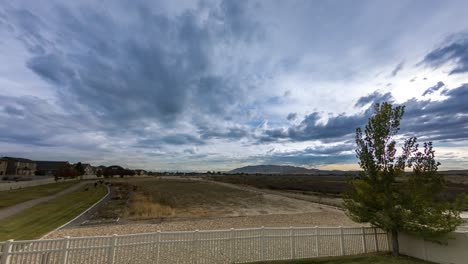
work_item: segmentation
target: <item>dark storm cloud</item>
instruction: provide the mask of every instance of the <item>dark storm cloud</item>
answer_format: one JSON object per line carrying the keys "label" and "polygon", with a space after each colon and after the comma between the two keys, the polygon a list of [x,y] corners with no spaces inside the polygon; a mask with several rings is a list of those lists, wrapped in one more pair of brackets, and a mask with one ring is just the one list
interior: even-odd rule
{"label": "dark storm cloud", "polygon": [[432,86],[427,89],[426,90],[422,95],[423,96],[431,94],[439,90],[446,85],[441,81],[439,81],[436,85]]}
{"label": "dark storm cloud", "polygon": [[[468,140],[468,109],[465,104],[468,100],[468,84],[464,84],[456,88],[442,92],[447,98],[441,101],[422,100],[418,100],[414,98],[403,103],[406,106],[401,129],[401,133],[408,136],[415,136],[425,140],[439,140],[443,141],[462,140]],[[279,140],[301,141],[314,140],[333,140],[337,141],[344,140],[349,140],[357,127],[364,127],[373,110],[371,105],[366,111],[353,115],[347,115],[343,114],[329,118],[327,122],[324,124],[318,122],[321,116],[318,112],[307,115],[303,121],[297,126],[292,126],[286,129],[267,129],[259,140],[261,142],[269,142]],[[388,94],[383,95],[376,92],[367,96],[361,97],[356,105],[361,106],[370,102],[382,102],[377,99],[390,99],[392,95]]]}
{"label": "dark storm cloud", "polygon": [[225,1],[214,7],[200,6],[195,9],[189,9],[178,15],[171,17],[157,13],[157,7],[139,3],[129,6],[114,5],[116,15],[124,10],[125,16],[124,20],[98,8],[82,7],[72,9],[66,6],[55,6],[50,16],[42,16],[23,9],[19,10],[13,9],[10,21],[14,27],[19,39],[31,50],[31,56],[26,66],[39,76],[56,87],[63,105],[71,111],[79,111],[84,107],[93,113],[95,117],[109,124],[111,130],[144,124],[148,120],[170,125],[186,112],[195,110],[208,115],[221,115],[239,99],[243,97],[242,85],[234,78],[212,72],[218,62],[213,61],[217,45],[233,45],[239,42],[247,42],[257,37],[258,26],[249,15],[248,2]]}
{"label": "dark storm cloud", "polygon": [[455,36],[455,39],[452,39],[445,43],[440,47],[432,51],[426,55],[422,62],[422,63],[430,66],[434,68],[437,68],[450,62],[455,64],[454,68],[448,74],[457,74],[464,73],[468,72],[468,36],[465,32],[464,34],[459,34]]}
{"label": "dark storm cloud", "polygon": [[297,113],[289,113],[287,116],[287,120],[291,121],[296,119],[297,117]]}
{"label": "dark storm cloud", "polygon": [[404,66],[404,62],[403,61],[399,63],[394,69],[391,73],[390,75],[391,77],[395,77],[398,73],[398,72],[402,70]]}
{"label": "dark storm cloud", "polygon": [[320,140],[325,141],[332,139],[342,139],[354,131],[353,129],[363,124],[371,114],[371,107],[367,110],[359,114],[348,116],[343,113],[337,116],[330,117],[325,124],[318,122],[321,117],[320,113],[315,112],[308,115],[302,120],[300,124],[292,126],[287,129],[269,129],[265,131],[263,136],[258,139],[262,142],[269,142],[277,140],[284,139],[295,141]]}
{"label": "dark storm cloud", "polygon": [[[218,47],[226,48],[259,39],[261,30],[259,26],[252,18],[248,2],[225,1],[215,5],[200,5],[194,9],[188,9],[176,15],[171,16],[160,13],[158,7],[148,3],[136,3],[129,6],[116,3],[107,6],[108,10],[83,5],[73,8],[65,5],[53,6],[47,15],[30,10],[6,6],[5,23],[9,25],[31,54],[25,66],[53,86],[58,96],[57,104],[65,111],[58,110],[55,104],[36,98],[14,98],[2,99],[0,133],[0,141],[43,146],[70,146],[71,138],[78,139],[76,132],[102,133],[110,137],[133,138],[136,143],[130,146],[157,149],[165,145],[204,145],[205,141],[214,138],[223,138],[234,140],[247,136],[248,130],[238,127],[223,127],[218,122],[215,126],[211,123],[218,119],[231,119],[245,93],[244,84],[235,76],[218,72],[218,65],[230,62],[216,57]],[[180,120],[190,122],[194,129],[187,133],[175,133],[163,131],[156,133],[142,129],[148,124],[158,124],[158,128],[175,128]],[[51,135],[58,137],[51,141]]]}
{"label": "dark storm cloud", "polygon": [[441,101],[424,100],[420,101],[413,99],[404,103],[406,106],[404,121],[402,127],[402,133],[421,137],[426,140],[439,140],[443,141],[464,140],[468,139],[468,108],[465,106],[468,99],[468,84],[464,84],[456,88],[448,90],[443,94],[448,98]]}
{"label": "dark storm cloud", "polygon": [[376,91],[366,96],[360,97],[356,103],[355,102],[355,107],[361,107],[366,105],[370,103],[383,102],[391,102],[393,101],[393,97],[390,92],[384,93],[386,94],[381,94],[380,92]]}

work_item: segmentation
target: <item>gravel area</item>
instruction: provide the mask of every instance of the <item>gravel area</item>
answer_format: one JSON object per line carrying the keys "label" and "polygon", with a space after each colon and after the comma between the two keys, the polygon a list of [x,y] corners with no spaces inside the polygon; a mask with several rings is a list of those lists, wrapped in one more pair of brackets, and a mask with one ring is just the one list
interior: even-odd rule
{"label": "gravel area", "polygon": [[216,230],[234,228],[249,228],[265,226],[266,227],[281,227],[294,226],[298,227],[311,226],[360,226],[360,224],[354,222],[345,215],[342,211],[331,208],[324,208],[322,212],[318,213],[289,214],[267,215],[215,218],[183,220],[173,219],[169,221],[163,221],[159,223],[143,222],[136,222],[125,224],[103,225],[80,227],[73,227],[57,230],[45,238],[60,238],[66,236],[76,237],[83,236],[110,235],[115,234],[129,234],[155,232],[159,230],[164,231],[179,231],[206,230]]}

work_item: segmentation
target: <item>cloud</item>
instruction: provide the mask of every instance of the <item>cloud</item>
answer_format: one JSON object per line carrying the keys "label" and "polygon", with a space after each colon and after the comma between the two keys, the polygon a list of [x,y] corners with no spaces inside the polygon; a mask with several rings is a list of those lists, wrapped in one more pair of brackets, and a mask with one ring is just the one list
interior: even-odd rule
{"label": "cloud", "polygon": [[64,5],[57,5],[53,7],[54,12],[49,16],[38,16],[25,9],[13,9],[10,18],[19,39],[28,47],[35,47],[42,52],[31,52],[31,56],[26,65],[33,72],[54,86],[60,97],[60,103],[71,111],[82,111],[78,108],[85,108],[93,113],[95,117],[113,125],[110,130],[123,129],[129,126],[143,126],[150,121],[170,126],[175,122],[193,114],[219,116],[227,115],[244,96],[244,85],[238,81],[236,77],[218,73],[216,67],[223,61],[216,54],[220,48],[234,46],[256,40],[260,31],[259,27],[249,14],[248,3],[224,1],[214,6],[200,5],[194,9],[188,9],[175,16],[165,15],[157,12],[158,6],[139,3],[133,5],[113,4],[115,14],[125,11],[125,20],[99,9],[80,5],[74,8]]}
{"label": "cloud", "polygon": [[326,123],[320,123],[319,121],[322,116],[319,112],[314,112],[308,115],[297,125],[290,126],[289,128],[280,128],[266,129],[261,137],[258,138],[260,142],[269,142],[282,139],[284,140],[299,141],[320,140],[324,142],[331,140],[344,139],[351,134],[354,133],[354,129],[363,124],[371,116],[371,108],[366,109],[368,110],[355,115],[338,114],[340,115],[329,117]]}
{"label": "cloud", "polygon": [[403,69],[404,65],[404,61],[403,61],[399,63],[392,71],[390,75],[391,77],[395,77],[398,73],[399,72]]}
{"label": "cloud", "polygon": [[[401,104],[406,106],[404,118],[402,124],[401,131],[403,135],[419,137],[424,140],[438,140],[443,141],[468,140],[468,111],[465,104],[468,100],[468,84],[464,84],[458,87],[445,91],[444,94],[447,98],[440,101],[423,100],[411,99]],[[277,140],[302,141],[314,140],[329,141],[349,140],[357,127],[364,127],[373,110],[372,105],[364,111],[353,115],[342,114],[335,116],[329,117],[327,123],[320,123],[318,122],[322,116],[317,111],[306,116],[299,125],[290,126],[289,128],[283,128],[277,129],[273,128],[265,130],[263,136],[258,138],[262,142],[269,142]],[[371,94],[358,99],[356,106],[362,106],[369,103],[382,102],[378,99],[385,99],[382,101],[391,101],[392,96],[388,93],[382,94],[375,92]],[[440,83],[434,87],[440,86]]]}
{"label": "cloud", "polygon": [[[448,142],[466,138],[466,112],[458,102],[466,99],[461,86],[463,76],[445,77],[446,73],[438,71],[432,74],[434,80],[444,80],[447,86],[427,88],[425,95],[434,93],[440,96],[409,98],[424,93],[416,87],[429,74],[413,67],[415,54],[428,49],[422,65],[436,69],[442,66],[453,66],[451,74],[464,72],[466,68],[466,35],[455,35],[431,51],[432,41],[463,27],[467,23],[460,4],[441,5],[425,5],[424,10],[412,3],[389,5],[352,4],[340,9],[336,4],[322,3],[292,5],[286,2],[273,4],[250,1],[202,0],[198,2],[149,1],[112,1],[101,4],[85,0],[38,3],[19,0],[6,2],[0,8],[0,60],[7,62],[0,66],[0,148],[5,152],[27,156],[86,158],[112,163],[144,164],[151,169],[190,166],[197,167],[244,162],[252,157],[261,164],[266,159],[295,163],[344,161],[353,156],[347,148],[356,127],[362,127],[372,113],[372,103],[385,101],[407,104],[407,112],[402,133]],[[431,34],[421,30],[421,18],[439,12],[460,14],[456,30],[449,17],[443,16],[436,22],[430,22]],[[377,18],[385,22],[378,27],[371,22]],[[371,83],[379,83],[381,90],[375,91]]]}
{"label": "cloud", "polygon": [[429,66],[433,68],[437,68],[450,62],[456,65],[450,70],[449,75],[455,74],[459,74],[468,72],[468,33],[462,33],[454,36],[445,43],[438,48],[433,50],[424,57],[422,63]]}
{"label": "cloud", "polygon": [[208,139],[217,138],[233,140],[238,140],[249,135],[250,131],[246,128],[238,127],[230,127],[223,130],[220,130],[220,128],[210,128],[204,127],[199,129],[200,136],[204,139]]}
{"label": "cloud", "polygon": [[390,92],[383,94],[377,91],[374,92],[370,94],[359,98],[355,104],[355,107],[361,107],[365,106],[370,103],[385,102],[391,102],[394,100],[393,97]]}
{"label": "cloud", "polygon": [[404,119],[402,127],[402,133],[409,135],[413,135],[425,140],[451,141],[468,140],[468,111],[465,103],[468,99],[468,83],[448,90],[443,94],[448,98],[440,101],[422,100],[412,99],[404,103],[406,107]]}
{"label": "cloud", "polygon": [[268,164],[287,164],[309,166],[318,166],[326,164],[349,163],[354,163],[356,160],[355,155],[353,152],[354,145],[348,143],[333,145],[327,146],[327,145],[311,147],[299,150],[287,151],[273,151],[264,156],[256,157],[252,157],[252,160],[256,158],[262,161],[261,163]]}
{"label": "cloud", "polygon": [[287,116],[287,120],[290,121],[292,121],[296,119],[297,117],[297,113],[289,113]]}
{"label": "cloud", "polygon": [[441,81],[440,81],[435,85],[434,86],[427,88],[429,89],[426,89],[422,95],[423,96],[431,94],[439,90],[446,85]]}

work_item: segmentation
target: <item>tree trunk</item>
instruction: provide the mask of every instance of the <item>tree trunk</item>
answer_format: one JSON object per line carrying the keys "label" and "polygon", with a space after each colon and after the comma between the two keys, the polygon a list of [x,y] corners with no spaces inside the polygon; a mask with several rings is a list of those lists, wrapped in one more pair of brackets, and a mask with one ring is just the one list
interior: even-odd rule
{"label": "tree trunk", "polygon": [[398,232],[397,230],[393,230],[391,231],[392,243],[392,252],[393,256],[399,256],[399,245],[398,236]]}

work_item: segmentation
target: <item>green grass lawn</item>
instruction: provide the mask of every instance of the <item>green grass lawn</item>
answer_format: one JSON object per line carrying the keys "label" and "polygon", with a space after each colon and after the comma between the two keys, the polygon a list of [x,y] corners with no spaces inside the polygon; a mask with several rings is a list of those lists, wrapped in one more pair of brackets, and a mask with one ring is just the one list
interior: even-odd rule
{"label": "green grass lawn", "polygon": [[289,261],[276,261],[260,262],[256,262],[256,264],[264,263],[279,264],[427,264],[431,263],[420,260],[404,256],[398,257],[394,257],[388,254],[373,254],[371,255],[363,255],[353,256],[339,257],[321,258],[305,260]]}
{"label": "green grass lawn", "polygon": [[66,181],[68,182],[63,182],[47,184],[38,186],[29,187],[18,189],[6,191],[0,191],[0,209],[7,207],[30,200],[54,194],[66,189],[77,183],[77,181]]}
{"label": "green grass lawn", "polygon": [[95,188],[93,184],[87,184],[77,190],[64,195],[41,204],[37,205],[10,217],[0,220],[0,241],[11,239],[20,240],[35,239],[54,229],[74,218],[100,199],[107,193],[106,187],[99,185]]}

